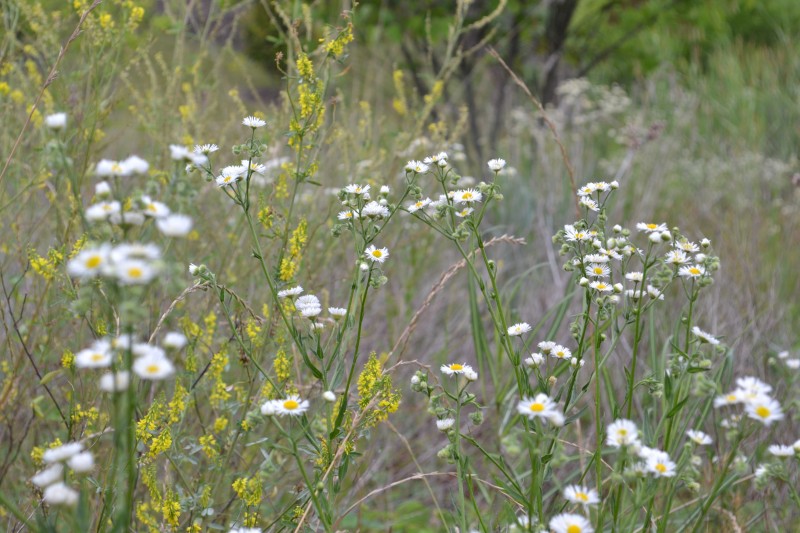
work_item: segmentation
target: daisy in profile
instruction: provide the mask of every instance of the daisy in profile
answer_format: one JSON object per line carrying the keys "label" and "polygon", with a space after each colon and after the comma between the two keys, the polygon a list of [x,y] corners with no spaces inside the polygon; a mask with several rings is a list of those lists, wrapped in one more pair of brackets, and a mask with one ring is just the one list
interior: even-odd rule
{"label": "daisy in profile", "polygon": [[374,262],[383,263],[389,255],[389,252],[387,248],[378,248],[374,245],[370,245],[365,251],[365,255],[370,261]]}
{"label": "daisy in profile", "polygon": [[344,187],[345,192],[349,194],[359,195],[363,195],[369,192],[370,186],[366,185],[363,186],[355,184],[351,184]]}
{"label": "daisy in profile", "polygon": [[473,371],[472,367],[468,365],[464,364],[456,363],[449,364],[443,365],[439,368],[444,374],[448,375],[465,374]]}
{"label": "daisy in profile", "polygon": [[239,166],[228,166],[223,168],[219,176],[217,176],[215,180],[217,185],[221,187],[232,185],[241,180],[247,170],[243,167]]}
{"label": "daisy in profile", "polygon": [[778,457],[791,457],[795,455],[795,450],[793,446],[783,445],[770,445],[768,448],[768,452],[772,455]]}
{"label": "daisy in profile", "polygon": [[676,265],[684,265],[689,263],[689,258],[683,250],[679,249],[673,249],[668,252],[665,257],[665,262],[669,264]]}
{"label": "daisy in profile", "polygon": [[253,129],[257,129],[266,125],[265,121],[254,116],[248,116],[243,119],[242,124]]}
{"label": "daisy in profile", "polygon": [[207,155],[214,152],[218,151],[219,147],[215,144],[210,144],[194,145],[193,153]]}
{"label": "daisy in profile", "polygon": [[279,298],[283,298],[297,296],[303,292],[303,288],[300,286],[296,286],[289,289],[280,290],[277,294]]}
{"label": "daisy in profile", "polygon": [[474,210],[472,207],[467,207],[463,209],[455,212],[456,216],[461,217],[459,218],[464,218],[470,215]]}
{"label": "daisy in profile", "polygon": [[524,322],[515,324],[508,328],[507,333],[510,336],[520,336],[531,331],[531,327],[528,323]]}
{"label": "daisy in profile", "polygon": [[337,320],[345,316],[347,312],[347,308],[329,307],[328,310],[329,314],[335,319],[333,320]]}
{"label": "daisy in profile", "polygon": [[303,400],[297,395],[291,395],[284,399],[274,401],[276,413],[281,416],[287,415],[294,416],[300,416],[309,409],[309,403],[307,400]]}
{"label": "daisy in profile", "polygon": [[497,158],[499,159],[494,159],[490,160],[487,164],[490,169],[495,172],[501,171],[506,165],[506,160]]}
{"label": "daisy in profile", "polygon": [[691,441],[700,446],[709,445],[713,443],[713,441],[711,437],[702,431],[689,429],[691,430],[687,430],[686,434]]}
{"label": "daisy in profile", "polygon": [[710,334],[700,329],[699,327],[695,326],[691,330],[694,335],[702,342],[710,344],[715,346],[720,344],[720,342],[717,338]]}
{"label": "daisy in profile", "polygon": [[428,171],[429,166],[421,161],[411,160],[406,164],[405,169],[408,172],[420,173],[424,173]]}
{"label": "daisy in profile", "polygon": [[428,206],[431,202],[431,198],[426,198],[417,201],[411,204],[407,208],[408,213],[413,213],[422,209]]}
{"label": "daisy in profile", "polygon": [[587,232],[583,230],[579,230],[574,227],[575,226],[569,225],[564,226],[565,235],[565,239],[569,242],[575,242],[591,240],[591,235]]}
{"label": "daisy in profile", "polygon": [[580,504],[586,506],[598,504],[600,500],[597,491],[593,489],[578,485],[569,485],[564,490],[564,497],[571,502]]}
{"label": "daisy in profile", "polygon": [[342,221],[348,221],[359,218],[358,214],[353,211],[349,210],[345,211],[339,212],[337,218]]}
{"label": "daisy in profile", "polygon": [[594,531],[588,519],[581,515],[570,513],[563,513],[553,517],[549,522],[549,526],[553,533],[593,533]]}

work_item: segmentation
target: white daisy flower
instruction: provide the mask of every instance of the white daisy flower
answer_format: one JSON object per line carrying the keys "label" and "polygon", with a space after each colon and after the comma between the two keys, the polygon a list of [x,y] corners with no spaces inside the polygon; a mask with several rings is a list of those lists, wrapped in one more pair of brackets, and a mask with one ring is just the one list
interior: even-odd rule
{"label": "white daisy flower", "polygon": [[460,190],[455,192],[454,197],[454,201],[458,203],[465,203],[480,202],[482,199],[482,193],[475,189],[467,189],[465,190]]}
{"label": "white daisy flower", "polygon": [[589,287],[600,292],[608,292],[613,290],[613,286],[607,283],[600,281],[594,281],[589,284]]}
{"label": "white daisy flower", "polygon": [[67,114],[63,112],[51,114],[45,117],[44,122],[47,127],[54,130],[60,130],[65,128],[67,123]]}
{"label": "white daisy flower", "polygon": [[155,268],[151,265],[144,261],[135,259],[129,259],[115,265],[114,271],[120,282],[125,285],[131,285],[146,284],[153,280],[157,273]]}
{"label": "white daisy flower", "polygon": [[670,458],[666,452],[656,451],[647,455],[645,461],[646,469],[656,477],[673,477],[676,473],[676,465]]}
{"label": "white daisy flower", "polygon": [[322,307],[315,307],[309,306],[301,309],[300,308],[300,312],[303,317],[310,318],[318,316],[322,311]]}
{"label": "white daisy flower", "polygon": [[363,186],[355,184],[349,184],[344,189],[346,193],[356,195],[363,195],[367,193],[370,189],[370,185],[365,185]]}
{"label": "white daisy flower", "polygon": [[675,242],[675,246],[681,250],[688,253],[695,253],[699,251],[699,246],[691,241],[686,240],[682,240],[679,242]]}
{"label": "white daisy flower", "polygon": [[494,159],[490,160],[487,164],[490,169],[495,172],[498,172],[503,169],[506,165],[506,160],[497,158],[499,159]]}
{"label": "white daisy flower", "polygon": [[443,365],[439,368],[444,374],[448,375],[463,374],[473,371],[472,367],[468,365],[464,364],[456,363],[451,364]]}
{"label": "white daisy flower", "polygon": [[758,421],[768,427],[773,422],[785,418],[780,405],[775,399],[767,397],[760,397],[746,404],[745,410],[748,417]]}
{"label": "white daisy flower", "polygon": [[75,473],[85,473],[91,471],[94,467],[94,459],[92,453],[88,451],[77,454],[68,459],[67,464]]}
{"label": "white daisy flower", "polygon": [[284,399],[275,401],[276,413],[281,416],[287,415],[294,416],[299,416],[309,409],[309,403],[307,400],[303,400],[297,395],[291,395]]}
{"label": "white daisy flower", "polygon": [[442,431],[446,431],[453,427],[455,420],[452,418],[443,418],[445,419],[440,419],[436,421],[436,425],[438,430]]}
{"label": "white daisy flower", "polygon": [[191,230],[193,223],[192,218],[183,214],[173,214],[157,220],[156,224],[160,232],[164,235],[170,237],[184,237],[188,235]]}
{"label": "white daisy flower", "polygon": [[515,324],[508,328],[507,333],[510,336],[519,336],[524,334],[530,332],[532,328],[528,323],[524,322]]}
{"label": "white daisy flower", "polygon": [[588,197],[582,197],[579,202],[580,205],[594,212],[599,212],[599,204],[594,200]]}
{"label": "white daisy flower", "polygon": [[42,456],[42,461],[48,464],[66,460],[84,450],[84,445],[80,442],[69,442],[54,448],[46,449]]}
{"label": "white daisy flower", "polygon": [[120,163],[124,170],[125,175],[139,174],[142,175],[148,172],[149,168],[149,163],[142,158],[135,155],[131,155]]}
{"label": "white daisy flower", "polygon": [[289,289],[280,290],[277,294],[278,298],[283,298],[297,296],[303,292],[303,288],[300,286],[296,286]]}
{"label": "white daisy flower", "polygon": [[643,231],[649,233],[660,233],[668,230],[666,224],[646,223],[637,223],[636,227],[639,231]]}
{"label": "white daisy flower", "polygon": [[266,125],[265,121],[254,116],[248,116],[243,119],[242,124],[253,129],[257,129]]}
{"label": "white daisy flower", "polygon": [[228,166],[223,168],[220,175],[216,177],[216,182],[219,187],[223,187],[228,185],[232,185],[241,180],[246,172],[246,168],[241,166]]}
{"label": "white daisy flower", "polygon": [[710,344],[715,346],[720,344],[720,342],[717,338],[710,334],[702,330],[698,327],[694,326],[691,331],[695,336],[703,342]]}
{"label": "white daisy flower", "polygon": [[361,211],[361,216],[364,216],[380,218],[385,218],[389,216],[390,212],[388,208],[375,201],[371,201],[365,205]]}
{"label": "white daisy flower", "polygon": [[167,333],[164,338],[162,345],[166,347],[171,349],[178,350],[182,349],[188,342],[186,337],[183,333],[175,331]]}
{"label": "white daisy flower", "polygon": [[524,397],[518,404],[517,409],[518,413],[531,419],[540,418],[551,420],[555,417],[557,420],[561,415],[556,404],[545,393],[539,393],[534,398]]}
{"label": "white daisy flower", "polygon": [[102,201],[88,207],[85,212],[86,219],[91,222],[104,221],[109,219],[112,215],[119,214],[121,210],[121,204],[117,201]]}
{"label": "white daisy flower", "polygon": [[141,379],[152,380],[162,380],[171,376],[176,371],[173,365],[166,357],[152,356],[145,356],[136,359],[133,364],[133,372],[137,374]]}
{"label": "white daisy flower", "polygon": [[770,445],[768,448],[768,452],[773,455],[777,457],[791,457],[795,455],[795,450],[792,446],[784,445]]}
{"label": "white daisy flower", "polygon": [[375,262],[383,263],[389,255],[389,252],[387,248],[377,248],[373,245],[370,245],[365,251],[364,255],[370,260],[374,263]]}
{"label": "white daisy flower", "polygon": [[42,470],[35,475],[30,479],[31,483],[40,488],[43,488],[56,482],[62,479],[64,467],[59,461]]}
{"label": "white daisy flower", "polygon": [[669,251],[666,255],[664,260],[667,264],[678,265],[684,265],[689,263],[690,259],[683,250],[679,249],[674,249]]}
{"label": "white daisy flower", "polygon": [[140,243],[125,243],[117,246],[112,249],[110,254],[112,262],[121,262],[126,260],[135,259],[150,261],[155,261],[161,258],[161,253],[159,248],[156,244],[148,243],[144,244]]}
{"label": "white daisy flower", "polygon": [[104,245],[98,248],[82,250],[74,257],[67,262],[67,272],[70,277],[82,279],[88,279],[98,276],[108,266],[110,259],[109,255],[110,249],[109,245]]}
{"label": "white daisy flower", "polygon": [[[295,307],[299,310],[309,307],[321,307],[321,304],[318,298],[314,295],[309,294],[298,297],[295,303]],[[302,287],[299,292],[290,293],[293,295],[302,293]],[[297,287],[289,290],[296,291]]]}
{"label": "white daisy flower", "polygon": [[564,228],[565,232],[565,239],[570,242],[586,241],[591,239],[591,235],[587,232],[583,230],[577,230],[574,226],[570,225],[566,225]]}
{"label": "white daisy flower", "polygon": [[578,485],[569,485],[564,490],[564,496],[568,501],[586,506],[598,504],[600,501],[599,496],[596,490],[586,487]]}
{"label": "white daisy flower", "polygon": [[664,300],[664,296],[663,292],[659,289],[651,285],[648,285],[646,290],[647,290],[648,295],[653,299],[658,300]]}
{"label": "white daisy flower", "polygon": [[142,206],[143,213],[147,216],[158,218],[164,217],[170,214],[170,210],[167,205],[161,202],[154,201],[148,196],[143,196],[139,199]]}
{"label": "white daisy flower", "polygon": [[720,396],[716,397],[714,401],[714,407],[717,408],[727,405],[732,405],[740,403],[744,401],[743,395],[740,391],[736,390]]}
{"label": "white daisy flower", "polygon": [[77,504],[79,497],[79,493],[62,482],[57,482],[45,488],[43,492],[43,502],[49,505],[61,505],[71,507],[75,506]]}
{"label": "white daisy flower", "polygon": [[330,315],[337,319],[341,318],[345,316],[347,312],[347,308],[330,307],[329,306],[328,311]]}
{"label": "white daisy flower", "polygon": [[110,195],[112,191],[110,184],[106,181],[100,181],[95,186],[95,195],[99,197],[104,197]]}
{"label": "white daisy flower", "polygon": [[338,213],[338,219],[343,221],[347,221],[360,218],[358,214],[359,213],[349,210],[347,211],[343,211]]}
{"label": "white daisy flower", "polygon": [[207,155],[211,153],[215,152],[219,150],[219,146],[213,143],[211,144],[194,145],[193,153]]}
{"label": "white daisy flower", "polygon": [[565,347],[560,345],[556,345],[551,351],[550,355],[558,359],[568,360],[572,357],[572,353],[569,349]]}
{"label": "white daisy flower", "polygon": [[773,387],[757,378],[750,376],[744,376],[736,379],[737,388],[742,391],[747,395],[753,397],[770,395]]}
{"label": "white daisy flower", "polygon": [[553,341],[542,341],[538,343],[538,347],[544,355],[549,355],[552,351],[558,344]]}
{"label": "white daisy flower", "polygon": [[130,378],[130,374],[126,371],[122,371],[115,373],[107,373],[102,376],[99,381],[99,387],[102,391],[109,392],[120,392],[128,389]]}
{"label": "white daisy flower", "polygon": [[260,409],[263,415],[268,416],[272,416],[277,414],[277,404],[278,400],[267,400],[261,407]]}
{"label": "white daisy flower", "polygon": [[588,519],[581,515],[570,513],[563,513],[553,517],[549,522],[549,526],[552,532],[553,533],[593,533],[594,529]]}
{"label": "white daisy flower", "polygon": [[607,427],[607,445],[617,448],[624,446],[633,446],[638,445],[639,441],[638,436],[638,429],[635,423],[626,419],[618,419]]}
{"label": "white daisy flower", "polygon": [[112,362],[112,354],[110,350],[110,344],[106,341],[97,341],[90,348],[79,351],[75,356],[75,366],[78,368],[104,368],[110,366]]}
{"label": "white daisy flower", "polygon": [[102,159],[96,165],[95,173],[100,177],[123,176],[127,176],[128,170],[118,161]]}
{"label": "white daisy flower", "polygon": [[[599,263],[604,264],[610,262],[610,256],[601,252],[596,254],[587,254],[584,258],[584,262],[589,263]],[[580,259],[576,257],[573,261],[576,265],[580,265]]]}
{"label": "white daisy flower", "polygon": [[456,216],[461,217],[459,218],[464,218],[468,216],[475,211],[472,207],[467,207],[459,211],[455,211]]}
{"label": "white daisy flower", "polygon": [[424,173],[429,170],[429,166],[421,161],[410,160],[405,166],[405,170],[409,172],[420,173]]}
{"label": "white daisy flower", "polygon": [[697,430],[693,430],[689,429],[686,433],[690,440],[694,442],[695,444],[703,446],[704,445],[709,445],[713,443],[712,438],[704,432]]}
{"label": "white daisy flower", "polygon": [[636,283],[644,281],[643,280],[643,273],[641,272],[629,272],[625,274],[625,278],[630,281],[636,282]]}
{"label": "white daisy flower", "polygon": [[697,265],[691,265],[689,266],[684,266],[679,269],[678,275],[682,277],[693,278],[698,278],[702,276],[705,272],[704,267]]}
{"label": "white daisy flower", "polygon": [[417,201],[409,205],[407,209],[409,213],[413,213],[422,209],[423,209],[432,203],[430,198],[426,198]]}
{"label": "white daisy flower", "polygon": [[241,160],[241,165],[245,170],[246,173],[249,170],[252,174],[258,174],[263,176],[266,171],[266,166],[255,161],[250,161],[246,160]]}
{"label": "white daisy flower", "polygon": [[538,352],[536,353],[532,353],[531,356],[525,359],[524,362],[527,366],[539,366],[544,362],[545,358],[543,354]]}
{"label": "white daisy flower", "polygon": [[610,274],[610,269],[607,265],[600,263],[593,263],[586,266],[585,272],[587,276],[600,277],[608,277]]}
{"label": "white daisy flower", "polygon": [[134,226],[140,226],[144,224],[145,218],[141,212],[135,211],[126,211],[124,212],[120,212],[112,213],[109,217],[109,222],[116,225],[133,227]]}

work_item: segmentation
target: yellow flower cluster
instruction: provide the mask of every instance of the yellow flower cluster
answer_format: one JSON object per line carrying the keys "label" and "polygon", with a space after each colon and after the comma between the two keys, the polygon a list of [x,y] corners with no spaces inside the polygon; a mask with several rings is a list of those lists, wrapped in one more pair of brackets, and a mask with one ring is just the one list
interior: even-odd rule
{"label": "yellow flower cluster", "polygon": [[213,381],[212,391],[209,397],[210,402],[217,407],[230,398],[230,394],[227,390],[227,385],[221,377],[229,361],[227,354],[223,351],[214,354],[212,358],[209,370],[209,376]]}
{"label": "yellow flower cluster", "polygon": [[276,375],[276,376],[281,383],[287,382],[291,376],[291,364],[286,352],[283,348],[280,348],[277,353],[274,360],[273,365]]}
{"label": "yellow flower cluster", "polygon": [[98,419],[99,413],[97,407],[92,407],[88,409],[83,409],[81,404],[79,403],[74,407],[70,416],[71,422],[75,424],[79,423],[85,419],[87,429],[91,428],[92,424]]}
{"label": "yellow flower cluster", "polygon": [[400,395],[398,391],[393,389],[391,377],[383,374],[382,365],[373,351],[358,379],[359,408],[363,410],[377,397],[377,403],[365,414],[364,421],[365,427],[372,427],[387,419],[389,413],[393,413],[398,409],[400,401]]}
{"label": "yellow flower cluster", "polygon": [[166,427],[159,435],[152,439],[149,450],[147,454],[148,459],[152,459],[165,452],[172,446],[172,438],[170,428]]}
{"label": "yellow flower cluster", "polygon": [[181,420],[182,416],[186,409],[186,400],[188,396],[188,392],[181,383],[177,383],[174,392],[173,398],[168,405],[168,409],[169,423],[172,424]]}
{"label": "yellow flower cluster", "polygon": [[346,45],[354,40],[352,23],[349,23],[346,28],[339,33],[335,38],[324,45],[324,48],[328,54],[337,57],[344,53]]}
{"label": "yellow flower cluster", "polygon": [[218,454],[217,446],[217,442],[215,436],[211,434],[200,436],[199,441],[203,451],[207,457],[211,459],[215,458]]}
{"label": "yellow flower cluster", "polygon": [[61,251],[57,250],[51,248],[48,252],[47,257],[40,256],[35,250],[30,249],[28,253],[30,266],[34,272],[42,277],[46,280],[52,280],[56,273],[59,265],[63,263],[64,255]]}
{"label": "yellow flower cluster", "polygon": [[165,522],[174,528],[178,527],[181,511],[181,507],[178,499],[178,495],[169,490],[162,503],[162,514]]}
{"label": "yellow flower cluster", "polygon": [[393,81],[395,90],[397,94],[392,103],[395,111],[402,116],[406,115],[408,108],[407,99],[405,94],[404,77],[404,73],[400,69],[393,71]]}
{"label": "yellow flower cluster", "polygon": [[282,259],[280,269],[280,279],[283,281],[290,281],[296,273],[299,263],[302,250],[307,240],[307,220],[302,218],[293,232],[289,242],[289,248],[287,256]]}
{"label": "yellow flower cluster", "polygon": [[75,365],[75,357],[74,353],[67,349],[62,355],[61,362],[62,367],[66,369],[74,369]]}
{"label": "yellow flower cluster", "polygon": [[262,485],[260,479],[256,476],[248,478],[245,477],[236,479],[231,486],[238,496],[248,507],[258,506],[261,501],[262,497]]}

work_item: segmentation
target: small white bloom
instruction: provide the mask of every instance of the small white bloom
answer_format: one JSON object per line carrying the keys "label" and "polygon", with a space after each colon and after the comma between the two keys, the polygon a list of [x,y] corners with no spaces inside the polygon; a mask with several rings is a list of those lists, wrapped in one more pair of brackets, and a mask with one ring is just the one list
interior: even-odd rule
{"label": "small white bloom", "polygon": [[439,430],[444,432],[452,428],[455,422],[454,418],[443,418],[445,419],[440,419],[436,421],[436,425]]}
{"label": "small white bloom", "polygon": [[89,279],[101,274],[108,264],[110,260],[109,254],[110,252],[110,246],[104,245],[98,248],[86,249],[81,251],[67,263],[67,272],[72,278]]}
{"label": "small white bloom", "polygon": [[253,129],[257,129],[266,125],[265,121],[254,116],[248,116],[243,119],[242,124]]}
{"label": "small white bloom", "polygon": [[786,359],[785,362],[786,366],[791,369],[795,370],[800,369],[800,359],[793,358],[791,359]]}
{"label": "small white bloom", "polygon": [[183,214],[172,214],[156,221],[156,224],[160,232],[164,235],[170,237],[185,237],[191,230],[193,223],[191,217]]}
{"label": "small white bloom", "polygon": [[187,338],[182,332],[173,331],[166,334],[162,343],[165,347],[176,350],[182,349],[187,343]]}
{"label": "small white bloom", "polygon": [[669,455],[665,452],[656,451],[648,456],[645,461],[646,467],[649,472],[653,473],[655,477],[673,477],[676,473],[676,464],[670,459]]}
{"label": "small white bloom", "polygon": [[370,189],[370,185],[365,185],[363,186],[355,184],[351,184],[344,188],[345,192],[349,194],[358,195],[358,196],[367,194]]}
{"label": "small white bloom", "polygon": [[503,159],[493,159],[487,162],[490,169],[495,172],[498,172],[503,169],[506,165],[506,161]]}
{"label": "small white bloom", "polygon": [[91,471],[94,467],[94,459],[92,453],[88,451],[84,451],[71,457],[67,462],[68,466],[76,473],[85,473]]}
{"label": "small white bloom", "polygon": [[110,366],[112,362],[112,354],[110,350],[110,344],[106,341],[96,341],[90,348],[79,351],[75,356],[75,366],[78,368],[102,368]]}
{"label": "small white bloom", "polygon": [[389,255],[389,252],[387,248],[377,248],[373,245],[370,245],[365,251],[365,256],[374,263],[375,262],[383,263]]}
{"label": "small white bloom", "polygon": [[664,231],[668,230],[666,224],[646,223],[638,223],[636,226],[639,231],[643,231],[649,233],[654,233],[659,234]]}
{"label": "small white bloom", "polygon": [[302,400],[298,395],[289,395],[286,399],[280,400],[275,400],[276,413],[281,416],[287,415],[294,416],[301,416],[308,408],[310,403],[306,400]]}
{"label": "small white bloom", "polygon": [[241,180],[246,172],[246,168],[241,166],[228,166],[223,168],[220,175],[216,177],[215,181],[219,187],[231,185]]}
{"label": "small white bloom", "polygon": [[102,201],[95,204],[91,205],[86,209],[85,214],[87,220],[93,222],[108,220],[113,215],[119,214],[121,209],[121,204],[117,201]]}
{"label": "small white bloom", "polygon": [[99,387],[102,391],[109,392],[120,392],[128,389],[130,378],[130,374],[126,371],[122,371],[115,373],[107,373],[102,376],[99,381]]}
{"label": "small white bloom", "polygon": [[553,517],[549,522],[549,526],[553,533],[593,533],[594,529],[588,519],[581,515],[570,513],[563,513]]}
{"label": "small white bloom", "polygon": [[564,496],[568,501],[586,506],[598,504],[600,501],[599,496],[596,490],[584,486],[576,485],[569,485],[564,490]]}
{"label": "small white bloom", "polygon": [[634,446],[639,443],[638,436],[638,429],[635,423],[626,419],[618,419],[607,427],[607,445],[617,448],[624,446]]}
{"label": "small white bloom", "polygon": [[482,199],[482,193],[475,189],[468,189],[464,190],[455,191],[454,197],[454,201],[458,203],[465,203],[480,202]]}
{"label": "small white bloom", "polygon": [[149,355],[137,358],[133,364],[133,370],[140,378],[150,380],[162,380],[171,376],[175,371],[173,364],[165,357]]}
{"label": "small white bloom", "polygon": [[211,144],[195,145],[193,151],[194,153],[207,155],[211,153],[215,152],[219,150],[219,146],[213,143]]}
{"label": "small white bloom", "polygon": [[701,266],[697,265],[692,265],[688,266],[684,266],[679,269],[678,275],[682,277],[693,278],[697,278],[701,277],[705,273],[705,269]]}
{"label": "small white bloom", "polygon": [[720,342],[717,338],[710,334],[702,330],[698,327],[694,326],[691,331],[698,339],[702,342],[708,343],[715,346],[720,344]]}
{"label": "small white bloom", "polygon": [[153,280],[156,274],[156,269],[150,264],[144,261],[137,259],[128,259],[116,265],[114,269],[116,276],[123,285],[131,285],[146,284]]}
{"label": "small white bloom", "polygon": [[328,310],[329,314],[335,319],[339,319],[345,316],[347,312],[347,308],[329,307]]}
{"label": "small white bloom", "polygon": [[589,287],[599,292],[609,292],[613,290],[613,286],[607,283],[600,281],[595,281],[590,283],[589,282]]}
{"label": "small white bloom", "polygon": [[408,213],[413,213],[422,209],[431,204],[430,198],[426,198],[417,201],[411,204],[407,208]]}
{"label": "small white bloom", "polygon": [[686,433],[690,440],[692,440],[695,444],[700,445],[709,445],[713,443],[712,438],[708,435],[701,431],[689,429]]}
{"label": "small white bloom", "polygon": [[465,374],[468,372],[474,372],[471,366],[465,364],[455,363],[443,365],[439,368],[444,374],[448,375]]}
{"label": "small white bloom", "polygon": [[67,123],[67,114],[63,112],[59,112],[46,116],[44,121],[46,126],[47,127],[54,130],[60,130],[65,128]]}
{"label": "small white bloom", "polygon": [[44,502],[50,505],[61,505],[73,507],[78,503],[79,493],[62,482],[60,482],[47,486],[43,492],[43,502]]}
{"label": "small white bloom", "polygon": [[543,418],[551,421],[556,425],[563,425],[563,416],[558,409],[556,403],[544,393],[539,393],[533,398],[523,398],[519,403],[517,407],[518,413],[527,417],[531,420],[535,418]]}
{"label": "small white bloom", "polygon": [[322,396],[324,400],[331,403],[336,401],[336,394],[332,391],[328,390],[323,393]]}
{"label": "small white bloom", "polygon": [[131,155],[120,163],[124,169],[125,175],[138,174],[142,175],[148,172],[149,168],[149,163],[145,160],[135,155]]}
{"label": "small white bloom", "polygon": [[477,380],[478,376],[477,372],[470,368],[464,372],[464,375],[467,380],[473,382]]}
{"label": "small white bloom", "polygon": [[510,336],[520,336],[531,331],[531,326],[525,322],[515,324],[508,328],[507,333]]}
{"label": "small white bloom", "polygon": [[62,479],[63,471],[64,470],[63,465],[59,462],[50,465],[50,466],[39,472],[30,479],[31,483],[38,487],[43,488],[56,482]]}
{"label": "small white bloom", "polygon": [[[284,298],[292,296],[298,296],[303,292],[303,288],[300,286],[296,286],[289,289],[280,290],[277,294],[279,298]],[[318,304],[318,299],[317,302]]]}
{"label": "small white bloom", "polygon": [[107,181],[100,181],[95,186],[95,195],[99,197],[104,197],[110,195],[112,191],[110,185]]}
{"label": "small white bloom", "polygon": [[525,359],[524,362],[527,366],[539,366],[544,362],[545,358],[543,354],[538,352],[531,354],[531,356]]}
{"label": "small white bloom", "polygon": [[768,452],[773,455],[777,457],[791,457],[795,455],[795,450],[792,446],[784,445],[770,445],[768,448]]}
{"label": "small white bloom", "polygon": [[143,211],[146,216],[150,216],[154,218],[161,218],[170,214],[170,210],[167,205],[161,202],[154,201],[148,196],[142,196],[140,199]]}
{"label": "small white bloom", "polygon": [[768,427],[773,422],[785,418],[780,404],[774,399],[765,396],[756,399],[748,403],[745,408],[746,413],[749,418],[756,420]]}
{"label": "small white bloom", "polygon": [[361,216],[364,216],[378,218],[384,218],[389,217],[390,213],[388,208],[375,201],[371,201],[365,205],[361,211]]}
{"label": "small white bloom", "polygon": [[51,448],[45,451],[42,456],[42,460],[46,463],[53,463],[66,460],[82,451],[84,447],[81,442],[70,442],[54,448]]}

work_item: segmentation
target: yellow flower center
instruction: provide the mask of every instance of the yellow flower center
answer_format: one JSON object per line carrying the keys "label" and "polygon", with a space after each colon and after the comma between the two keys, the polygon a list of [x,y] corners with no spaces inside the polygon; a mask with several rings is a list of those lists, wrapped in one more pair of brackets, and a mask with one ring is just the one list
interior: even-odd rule
{"label": "yellow flower center", "polygon": [[578,239],[583,239],[585,236],[585,234],[581,232],[579,232],[575,234],[575,237]]}
{"label": "yellow flower center", "polygon": [[473,198],[473,194],[469,192],[465,192],[464,194],[463,192],[462,199],[465,200],[470,200]]}
{"label": "yellow flower center", "polygon": [[555,353],[556,357],[561,358],[565,357],[565,352],[563,351],[558,351]]}
{"label": "yellow flower center", "polygon": [[90,358],[93,362],[97,362],[103,360],[105,357],[105,355],[101,353],[93,353],[90,357]]}
{"label": "yellow flower center", "polygon": [[103,259],[99,256],[94,255],[96,256],[91,256],[86,262],[86,267],[92,269],[96,268],[101,264],[102,260]]}
{"label": "yellow flower center", "polygon": [[149,374],[155,374],[160,370],[160,366],[156,364],[151,364],[147,366],[146,365],[145,372]]}
{"label": "yellow flower center", "polygon": [[130,278],[137,279],[142,277],[143,275],[143,271],[141,268],[137,267],[132,267],[128,269],[128,274]]}
{"label": "yellow flower center", "polygon": [[731,403],[736,401],[737,399],[736,395],[732,394],[730,394],[726,396],[726,401],[731,402]]}
{"label": "yellow flower center", "polygon": [[458,363],[450,365],[450,369],[454,371],[459,371],[463,369],[463,366],[460,364],[456,364]]}
{"label": "yellow flower center", "polygon": [[695,267],[691,267],[689,270],[689,272],[693,275],[699,275],[701,274],[701,270]]}
{"label": "yellow flower center", "polygon": [[771,414],[771,413],[770,409],[764,406],[758,406],[755,411],[758,416],[762,418],[768,418]]}
{"label": "yellow flower center", "polygon": [[576,498],[584,502],[588,502],[589,498],[588,494],[587,494],[583,492],[576,492],[575,495]]}
{"label": "yellow flower center", "polygon": [[148,211],[155,212],[157,211],[155,204],[151,203],[149,204],[148,204],[146,208]]}
{"label": "yellow flower center", "polygon": [[572,524],[567,527],[567,533],[581,533],[581,527],[575,524]]}
{"label": "yellow flower center", "polygon": [[530,405],[530,410],[533,412],[540,412],[544,411],[545,407],[543,403],[535,402]]}
{"label": "yellow flower center", "polygon": [[294,410],[298,408],[300,404],[296,401],[291,399],[289,400],[284,401],[283,406],[285,409],[290,410]]}
{"label": "yellow flower center", "polygon": [[667,467],[663,464],[661,463],[659,463],[655,465],[655,470],[659,471],[658,472],[663,474],[664,473],[667,471]]}
{"label": "yellow flower center", "polygon": [[603,283],[599,283],[597,286],[597,289],[600,290],[606,289],[607,287],[608,286]]}
{"label": "yellow flower center", "polygon": [[112,163],[112,171],[115,172],[120,172],[122,171],[122,167],[118,163],[114,163],[113,165]]}
{"label": "yellow flower center", "polygon": [[596,275],[600,275],[603,274],[603,269],[600,267],[595,267],[593,270],[593,271]]}
{"label": "yellow flower center", "polygon": [[629,432],[625,429],[619,429],[617,432],[619,437],[626,437],[628,433]]}
{"label": "yellow flower center", "polygon": [[648,223],[650,224],[646,224],[646,227],[651,230],[655,229],[659,226],[658,225],[653,223]]}
{"label": "yellow flower center", "polygon": [[379,258],[383,256],[383,254],[381,250],[374,250],[372,253],[373,256],[377,258]]}

